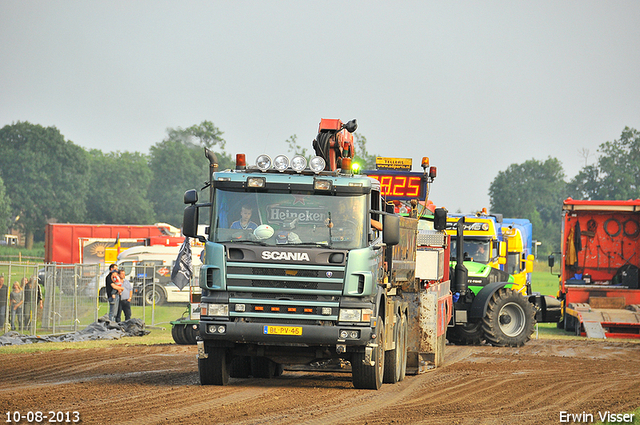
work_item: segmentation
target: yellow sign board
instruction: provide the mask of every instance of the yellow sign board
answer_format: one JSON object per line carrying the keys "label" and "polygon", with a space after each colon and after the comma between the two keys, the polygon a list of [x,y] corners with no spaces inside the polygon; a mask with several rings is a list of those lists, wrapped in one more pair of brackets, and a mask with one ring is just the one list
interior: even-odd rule
{"label": "yellow sign board", "polygon": [[384,169],[401,170],[410,171],[412,167],[412,158],[396,158],[376,157],[376,169]]}

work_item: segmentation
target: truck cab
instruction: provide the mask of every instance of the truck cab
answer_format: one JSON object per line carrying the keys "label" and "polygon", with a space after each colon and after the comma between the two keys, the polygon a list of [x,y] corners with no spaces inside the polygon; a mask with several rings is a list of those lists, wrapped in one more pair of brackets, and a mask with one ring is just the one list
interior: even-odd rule
{"label": "truck cab", "polygon": [[504,218],[502,224],[502,231],[506,254],[506,263],[503,269],[513,276],[515,285],[523,295],[531,295],[531,273],[533,270],[533,263],[534,257],[532,251],[532,223],[527,219],[520,219]]}

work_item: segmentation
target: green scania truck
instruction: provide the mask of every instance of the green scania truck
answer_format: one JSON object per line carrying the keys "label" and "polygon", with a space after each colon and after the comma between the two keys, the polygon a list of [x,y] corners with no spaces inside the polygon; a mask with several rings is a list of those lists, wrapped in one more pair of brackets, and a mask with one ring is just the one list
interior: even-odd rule
{"label": "green scania truck", "polygon": [[[423,171],[383,170],[374,176],[351,174],[355,120],[344,124],[339,120],[322,119],[314,145],[317,156],[313,158],[260,155],[254,165],[247,165],[243,155],[237,155],[235,170],[218,171],[215,154],[204,150],[211,164],[205,202],[199,203],[198,191],[190,190],[185,193],[183,233],[204,243],[199,279],[201,291],[199,333],[197,342],[200,383],[204,385],[226,385],[231,377],[272,378],[291,368],[312,368],[316,370],[351,369],[354,388],[379,389],[383,382],[392,383],[402,380],[407,373],[420,373],[443,362],[446,326],[451,317],[451,292],[448,278],[449,240],[445,233],[446,211],[441,209],[434,211],[434,230],[418,230],[418,219],[396,215],[389,200],[396,196],[423,201],[429,185],[435,177],[435,168],[423,162]],[[415,268],[419,237],[430,240],[421,250],[435,252],[433,268],[439,270],[438,277],[427,281],[416,276]],[[199,234],[197,230],[201,215],[208,226],[206,232]]]}

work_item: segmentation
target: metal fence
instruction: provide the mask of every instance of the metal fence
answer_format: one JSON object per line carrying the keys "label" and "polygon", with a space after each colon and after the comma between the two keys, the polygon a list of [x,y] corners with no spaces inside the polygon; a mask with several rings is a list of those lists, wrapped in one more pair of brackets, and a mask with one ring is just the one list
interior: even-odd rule
{"label": "metal fence", "polygon": [[[34,335],[39,334],[52,334],[78,331],[107,314],[109,309],[105,293],[105,284],[106,270],[99,264],[29,264],[17,262],[0,263],[0,276],[4,277],[4,288],[0,288],[0,334],[14,330],[22,334]],[[134,317],[140,318],[149,325],[154,325],[177,319],[180,311],[188,305],[190,291],[188,286],[181,291],[170,282],[170,269],[165,266],[147,266],[124,270],[133,287],[132,305],[135,309]],[[158,319],[162,309],[168,312]],[[21,299],[22,303],[20,307],[14,308]],[[197,276],[198,270],[193,274]]]}

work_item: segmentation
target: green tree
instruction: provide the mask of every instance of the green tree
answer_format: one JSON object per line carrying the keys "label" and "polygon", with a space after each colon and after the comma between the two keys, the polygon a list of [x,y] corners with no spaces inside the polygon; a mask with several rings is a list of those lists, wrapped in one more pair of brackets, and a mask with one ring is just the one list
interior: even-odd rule
{"label": "green tree", "polygon": [[625,127],[619,140],[608,141],[600,145],[598,150],[600,154],[597,165],[587,165],[568,183],[568,193],[575,199],[588,199],[621,200],[640,198],[640,132],[632,128]]}
{"label": "green tree", "polygon": [[366,169],[371,170],[375,169],[376,163],[376,157],[379,155],[373,154],[369,154],[367,147],[367,140],[365,136],[355,132],[354,135],[354,147],[355,149],[354,162],[358,163],[361,167],[361,169]]}
{"label": "green tree", "polygon": [[11,216],[11,212],[10,205],[11,207],[10,199],[6,193],[5,185],[1,177],[0,179],[0,234],[6,233],[9,226]]}
{"label": "green tree", "polygon": [[0,129],[0,176],[4,181],[8,195],[12,200],[12,216],[19,216],[15,223],[26,234],[26,245],[29,250],[32,246],[35,232],[43,233],[47,222],[54,219],[60,221],[82,221],[85,216],[85,202],[88,190],[88,156],[85,150],[64,138],[56,127],[44,127],[26,122],[18,122]]}
{"label": "green tree", "polygon": [[179,127],[175,129],[171,128],[167,129],[168,136],[166,140],[171,140],[187,144],[203,146],[213,150],[217,147],[217,149],[224,150],[226,142],[222,137],[224,133],[219,130],[212,122],[204,120],[201,124],[192,126],[185,129]]}
{"label": "green tree", "polygon": [[[288,138],[285,142],[287,143],[288,147],[288,152],[294,155],[299,155],[303,156],[308,160],[316,154],[309,148],[300,146],[298,142],[298,138],[296,133]],[[312,146],[311,144],[308,146]]]}
{"label": "green tree", "polygon": [[87,223],[150,224],[154,222],[154,211],[147,195],[152,176],[147,157],[139,152],[126,152],[104,153],[99,150],[91,150],[89,154],[90,158],[90,187],[92,188],[87,197]]}
{"label": "green tree", "polygon": [[500,171],[491,184],[489,190],[491,211],[510,218],[526,218],[530,220],[533,226],[534,238],[542,243],[541,251],[549,253],[558,249],[560,241],[558,236],[560,231],[562,202],[565,197],[566,191],[565,175],[559,159],[549,157],[546,161],[528,160],[521,164],[512,164],[504,171]]}
{"label": "green tree", "polygon": [[184,207],[183,196],[185,191],[192,188],[201,189],[208,178],[209,163],[205,157],[203,148],[189,143],[185,144],[179,141],[166,140],[151,147],[149,165],[152,172],[153,178],[149,188],[149,197],[158,221],[169,223],[177,227],[181,226]]}

